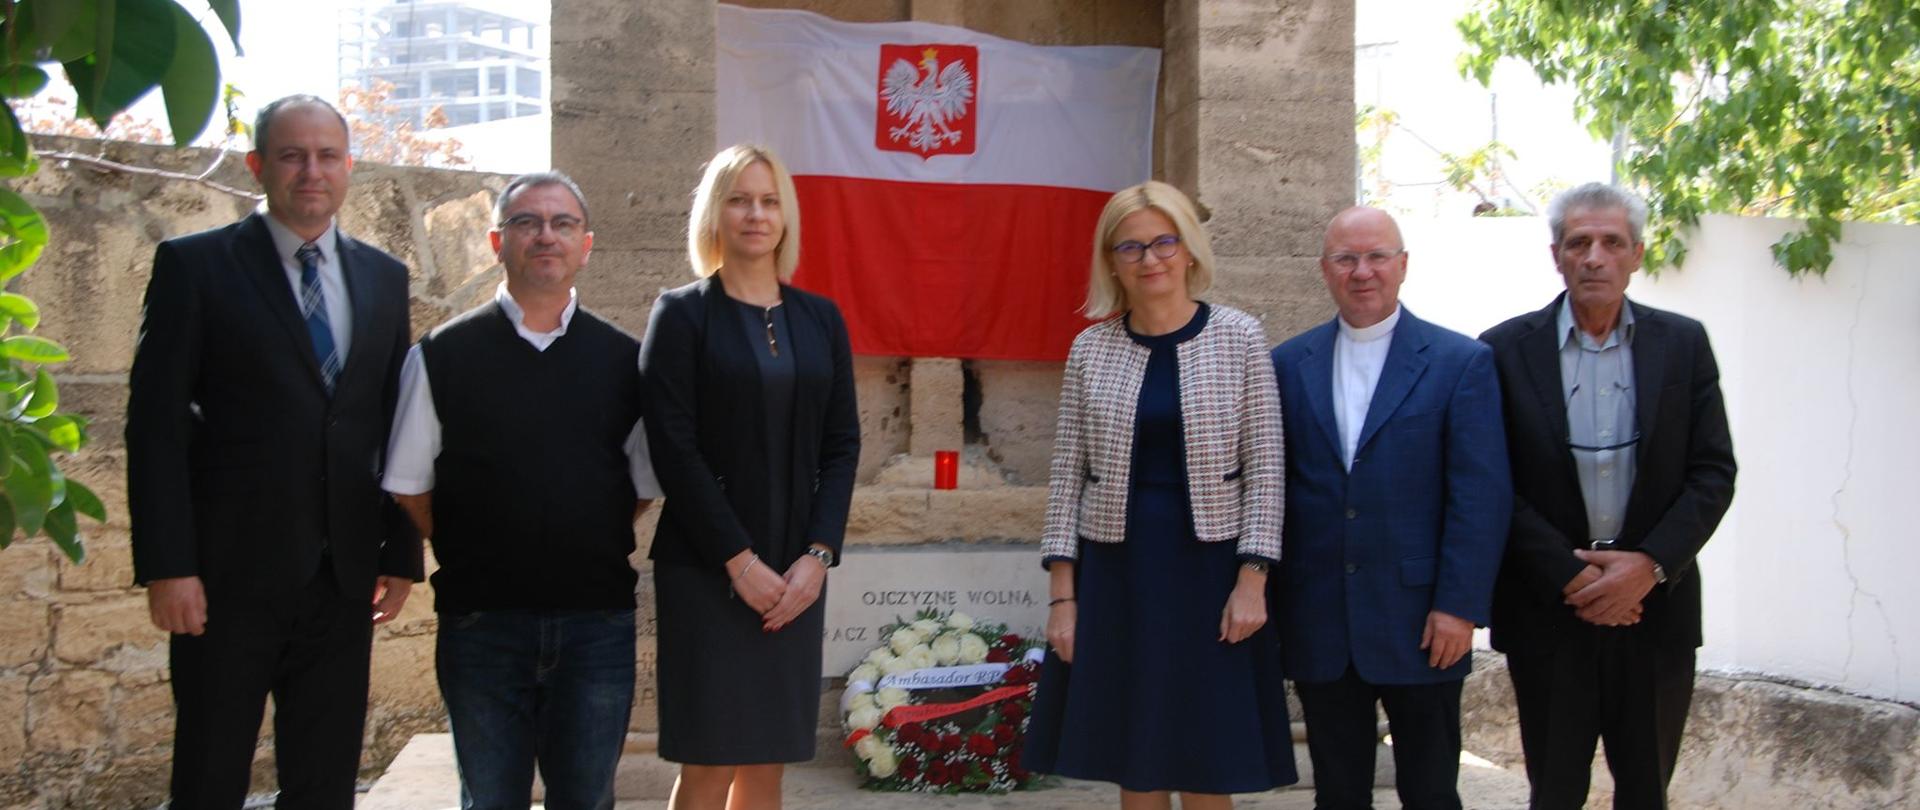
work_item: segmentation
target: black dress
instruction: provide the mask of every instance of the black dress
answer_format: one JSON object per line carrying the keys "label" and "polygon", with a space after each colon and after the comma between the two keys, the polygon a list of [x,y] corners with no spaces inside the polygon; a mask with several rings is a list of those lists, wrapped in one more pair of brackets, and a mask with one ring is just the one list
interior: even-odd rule
{"label": "black dress", "polygon": [[1204,302],[1187,326],[1163,336],[1128,335],[1151,351],[1138,402],[1124,542],[1081,541],[1076,569],[1077,623],[1073,665],[1063,663],[1050,651],[1044,662],[1024,752],[1024,766],[1032,771],[1115,783],[1130,791],[1181,791],[1214,794],[1258,792],[1297,781],[1276,635],[1270,622],[1245,641],[1231,645],[1218,641],[1221,613],[1237,579],[1239,562],[1234,541],[1200,542],[1195,534],[1188,500],[1176,346],[1201,332],[1210,312]]}
{"label": "black dress", "polygon": [[[657,561],[654,570],[658,633],[657,659],[661,758],[674,762],[707,765],[734,765],[806,761],[813,757],[818,720],[825,593],[793,622],[775,634],[762,632],[762,618],[732,592],[725,570],[706,565]],[[715,326],[742,330],[756,362],[764,401],[765,446],[756,448],[767,464],[766,526],[788,525],[796,367],[795,346],[784,306],[764,308],[728,299],[739,324]],[[778,574],[802,555],[807,544],[770,533],[753,539],[753,551]]]}

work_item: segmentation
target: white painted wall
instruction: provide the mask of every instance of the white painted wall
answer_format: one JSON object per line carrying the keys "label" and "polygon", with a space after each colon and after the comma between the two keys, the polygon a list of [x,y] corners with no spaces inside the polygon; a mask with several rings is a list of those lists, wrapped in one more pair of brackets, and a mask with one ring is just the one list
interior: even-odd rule
{"label": "white painted wall", "polygon": [[[1740,470],[1733,508],[1700,558],[1704,573],[1707,644],[1700,653],[1701,668],[1792,678],[1878,698],[1920,703],[1920,505],[1920,253],[1920,226],[1849,224],[1827,277],[1794,280],[1772,263],[1767,246],[1796,225],[1792,221],[1716,216],[1705,219],[1683,270],[1636,278],[1628,292],[1636,300],[1698,318],[1707,325],[1719,361]],[[1528,218],[1402,222],[1412,260],[1402,299],[1418,315],[1472,335],[1512,315],[1542,307],[1562,288],[1550,260],[1545,220]]]}

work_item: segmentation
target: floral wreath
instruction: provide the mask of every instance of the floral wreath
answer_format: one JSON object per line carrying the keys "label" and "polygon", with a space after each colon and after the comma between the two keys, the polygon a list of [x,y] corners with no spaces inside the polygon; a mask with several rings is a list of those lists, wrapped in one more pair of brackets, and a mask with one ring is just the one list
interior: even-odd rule
{"label": "floral wreath", "polygon": [[1005,625],[980,623],[962,612],[942,613],[932,609],[920,611],[912,620],[897,620],[881,628],[882,643],[849,673],[841,708],[848,733],[845,744],[854,750],[865,789],[944,793],[977,792],[998,793],[1034,787],[1043,778],[1020,767],[1020,755],[1044,647],[1009,631]]}

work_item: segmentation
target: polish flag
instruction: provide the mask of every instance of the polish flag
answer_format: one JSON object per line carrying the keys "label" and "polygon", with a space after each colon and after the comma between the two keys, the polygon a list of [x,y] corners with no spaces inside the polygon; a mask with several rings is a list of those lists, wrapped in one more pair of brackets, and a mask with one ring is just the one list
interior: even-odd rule
{"label": "polish flag", "polygon": [[862,354],[1060,361],[1086,321],[1078,312],[1086,296],[1093,232],[1100,211],[1112,192],[1149,179],[1159,51],[1133,47],[1038,47],[928,22],[853,24],[799,11],[749,9],[717,5],[717,145],[747,142],[771,146],[794,173],[803,217],[802,255],[794,283],[834,299],[847,318],[853,350]]}

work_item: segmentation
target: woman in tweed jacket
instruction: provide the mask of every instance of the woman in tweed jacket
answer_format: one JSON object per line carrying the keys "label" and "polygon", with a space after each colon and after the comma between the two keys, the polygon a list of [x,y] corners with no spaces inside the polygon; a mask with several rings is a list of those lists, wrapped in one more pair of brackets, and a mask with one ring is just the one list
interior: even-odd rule
{"label": "woman in tweed jacket", "polygon": [[1063,382],[1043,541],[1044,564],[1050,569],[1049,655],[1043,670],[1023,759],[1030,770],[1119,783],[1123,807],[1170,807],[1172,791],[1180,791],[1184,808],[1230,807],[1229,793],[1265,791],[1297,780],[1274,631],[1267,624],[1265,587],[1268,569],[1279,558],[1284,476],[1280,408],[1265,335],[1257,320],[1237,310],[1196,300],[1210,286],[1213,255],[1190,200],[1168,184],[1151,182],[1116,193],[1103,212],[1096,229],[1087,315],[1106,319],[1081,332],[1072,346]]}

